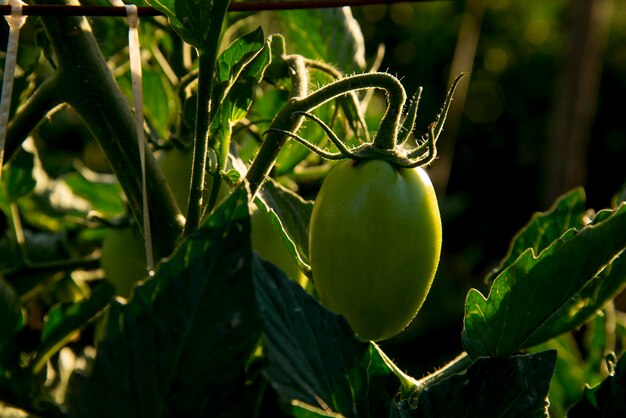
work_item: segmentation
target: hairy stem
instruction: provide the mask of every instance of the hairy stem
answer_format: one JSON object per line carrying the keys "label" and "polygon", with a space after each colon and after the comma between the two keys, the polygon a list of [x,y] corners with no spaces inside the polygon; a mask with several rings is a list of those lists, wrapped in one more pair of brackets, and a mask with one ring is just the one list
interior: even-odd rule
{"label": "hairy stem", "polygon": [[435,372],[416,381],[417,386],[420,391],[432,386],[453,375],[462,372],[471,366],[474,361],[470,358],[466,352],[463,352],[443,367]]}
{"label": "hairy stem", "polygon": [[291,98],[288,102],[279,112],[273,121],[269,128],[279,129],[269,131],[256,156],[246,176],[252,197],[258,191],[269,174],[277,158],[280,151],[289,137],[279,130],[297,132],[304,119],[303,115],[293,115],[294,111],[299,110],[294,108],[301,98],[306,96],[308,88],[308,75],[303,57],[297,56],[292,56],[287,60],[291,71],[292,87]]}
{"label": "hairy stem", "polygon": [[197,101],[192,173],[187,214],[185,226],[185,234],[189,234],[197,228],[200,222],[203,204],[202,195],[206,179],[207,157],[210,134],[210,126],[211,100],[215,63],[217,56],[217,41],[213,48],[203,49],[198,51],[199,70],[198,79]]}
{"label": "hairy stem", "polygon": [[[229,4],[229,0],[218,2],[211,2],[212,13],[207,33],[201,45],[193,45],[197,48],[198,56],[198,84],[192,174],[186,220],[184,232],[186,236],[198,227],[205,211],[211,209],[216,200],[218,188],[212,192],[208,202],[203,202],[203,191],[205,187],[209,146],[211,138],[210,127],[214,106],[211,102],[213,90],[215,67],[218,55],[222,26]],[[220,149],[225,151],[225,155],[219,156],[215,167],[210,167],[212,173],[219,173],[224,167],[228,152],[229,144],[221,144]],[[220,150],[213,150],[217,153]]]}

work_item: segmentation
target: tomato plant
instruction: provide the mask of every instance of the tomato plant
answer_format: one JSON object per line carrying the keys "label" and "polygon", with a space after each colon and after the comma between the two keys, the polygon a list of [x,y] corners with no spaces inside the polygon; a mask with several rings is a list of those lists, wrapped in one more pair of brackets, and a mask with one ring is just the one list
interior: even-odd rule
{"label": "tomato plant", "polygon": [[[509,55],[508,45],[491,38],[477,76],[491,75],[492,84],[470,82],[468,120],[460,119],[464,85],[470,78],[441,72],[463,67],[456,58],[442,62],[420,55],[416,75],[428,67],[427,98],[420,104],[422,88],[407,96],[408,79],[394,76],[396,67],[367,50],[359,22],[348,7],[238,14],[236,10],[267,7],[266,3],[180,0],[142,2],[138,24],[131,7],[123,9],[129,19],[57,16],[77,11],[65,0],[48,1],[61,8],[9,31],[13,44],[20,30],[19,55],[10,47],[0,59],[17,58],[12,106],[2,98],[8,117],[0,193],[0,415],[66,417],[379,417],[595,416],[602,410],[615,417],[624,412],[626,329],[622,291],[626,286],[626,192],[617,189],[607,209],[592,211],[581,186],[558,197],[550,209],[533,215],[496,258],[482,233],[500,227],[495,214],[514,212],[499,195],[523,199],[521,191],[490,174],[479,182],[493,200],[476,207],[473,191],[447,192],[445,171],[476,154],[490,159],[499,142],[485,136],[496,130],[505,95],[543,94],[544,88],[520,93],[506,77],[507,65],[528,60]],[[454,5],[437,2],[438,17],[418,26],[433,50],[459,35],[456,51],[465,58],[482,2]],[[495,165],[511,166],[509,176],[518,175],[514,163],[525,162],[541,149],[518,143],[516,137],[542,137],[521,116],[506,147],[524,152],[503,157]],[[425,5],[387,4],[391,21],[418,22]],[[405,59],[412,54],[404,31],[393,31],[401,40],[387,56]],[[467,234],[467,213],[494,214],[493,225],[476,224]],[[523,39],[542,41],[530,29],[559,26],[529,21]],[[435,32],[444,22],[463,22],[444,37]],[[456,157],[451,159],[455,131],[466,133]],[[9,23],[19,21],[20,6],[11,2]],[[360,16],[367,21],[377,20],[380,8]],[[108,166],[92,163],[96,147]],[[475,180],[475,170],[461,170],[468,182]],[[484,274],[475,270],[477,263],[494,267]],[[619,152],[614,135],[603,139]],[[476,120],[491,124],[474,133]],[[457,252],[460,239],[472,250]],[[299,5],[277,1],[271,8]],[[155,265],[154,274],[145,274],[148,262]],[[510,7],[499,1],[498,14]],[[450,78],[446,95],[441,81]],[[390,71],[377,71],[382,61]]]}
{"label": "tomato plant", "polygon": [[425,171],[421,168],[407,169],[395,168],[389,162],[375,160],[362,162],[345,161],[335,167],[325,180],[317,197],[311,220],[310,245],[312,273],[321,302],[332,310],[345,316],[359,336],[366,340],[380,340],[394,336],[404,329],[414,317],[424,301],[432,283],[439,261],[442,242],[441,220],[435,192]]}

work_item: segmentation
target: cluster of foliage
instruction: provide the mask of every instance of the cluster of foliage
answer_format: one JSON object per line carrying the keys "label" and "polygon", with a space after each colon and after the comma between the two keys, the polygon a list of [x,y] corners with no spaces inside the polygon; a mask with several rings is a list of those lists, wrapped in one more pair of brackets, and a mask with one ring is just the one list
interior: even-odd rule
{"label": "cluster of foliage", "polygon": [[[626,318],[611,303],[626,285],[626,206],[617,192],[612,207],[596,212],[588,210],[582,188],[560,197],[550,210],[536,215],[516,234],[499,266],[487,276],[488,296],[472,288],[466,296],[461,343],[464,351],[446,366],[419,380],[408,375],[385,354],[384,345],[360,339],[370,328],[326,309],[309,248],[309,230],[316,192],[343,155],[409,166],[431,162],[452,92],[443,100],[444,108],[422,110],[435,120],[421,141],[401,155],[392,147],[368,148],[371,125],[375,144],[412,135],[418,97],[408,105],[402,85],[391,75],[367,72],[360,28],[347,8],[245,15],[227,14],[228,1],[196,2],[189,0],[147,1],[168,18],[141,19],[145,125],[148,138],[144,177],[131,104],[133,94],[124,19],[32,18],[23,30],[11,120],[8,127],[0,200],[4,230],[0,243],[0,402],[9,407],[42,417],[277,416],[315,417],[548,416],[614,416],[625,409]],[[350,280],[360,295],[373,292],[350,278],[350,259],[337,263],[337,281]],[[367,246],[373,216],[353,222],[354,236]],[[387,113],[367,108],[372,93],[386,89]],[[153,275],[145,269],[148,230],[157,264]],[[401,295],[376,286],[374,295],[390,306]],[[341,249],[330,237],[314,250],[321,255]],[[400,263],[427,263],[423,256],[412,259],[389,256]],[[430,280],[415,283],[427,294]],[[383,250],[372,244],[370,259]],[[571,359],[584,352],[585,362]],[[328,198],[340,201],[337,189]],[[438,315],[423,309],[419,315]]]}

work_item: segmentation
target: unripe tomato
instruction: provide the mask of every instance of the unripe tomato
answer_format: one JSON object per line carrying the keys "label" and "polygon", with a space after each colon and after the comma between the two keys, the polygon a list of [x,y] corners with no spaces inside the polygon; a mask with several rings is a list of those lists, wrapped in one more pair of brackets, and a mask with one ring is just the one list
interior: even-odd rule
{"label": "unripe tomato", "polygon": [[[159,156],[157,161],[171,189],[177,203],[183,214],[187,212],[192,172],[193,156],[193,149],[190,147],[182,149],[176,148],[167,150],[163,150]],[[206,202],[210,197],[210,192],[212,187],[213,177],[207,175],[205,178],[205,187],[203,193],[203,198]],[[223,182],[218,193],[217,202],[219,203],[228,197],[230,192],[228,186]]]}
{"label": "unripe tomato", "polygon": [[[128,297],[134,284],[147,276],[146,263],[145,244],[142,236],[137,227],[111,229],[103,241],[102,249],[101,264],[107,279],[116,289],[118,295]],[[193,152],[191,148],[182,149],[175,148],[162,151],[157,160],[159,165],[179,207],[184,214],[187,210],[192,168]],[[219,203],[229,195],[229,188],[223,183],[217,196]],[[203,194],[204,200],[209,198],[212,185],[212,177],[208,176],[206,180],[206,186]]]}
{"label": "unripe tomato", "polygon": [[314,282],[321,302],[332,311],[344,315],[357,335],[364,340],[381,340],[390,338],[401,332],[416,315],[428,293],[438,265],[442,242],[442,229],[437,200],[431,181],[423,168],[401,169],[381,160],[370,160],[358,163],[351,161],[340,162],[327,176],[316,199],[310,226],[310,260]]}
{"label": "unripe tomato", "polygon": [[299,283],[302,287],[306,287],[308,279],[299,267],[287,249],[278,232],[274,227],[268,217],[257,209],[251,216],[251,220],[252,236],[251,234],[252,245],[259,255],[279,267],[291,279]]}
{"label": "unripe tomato", "polygon": [[157,160],[159,166],[171,189],[177,203],[183,214],[187,212],[192,170],[193,154],[193,148],[188,148],[182,149],[174,148],[167,150],[163,150]]}
{"label": "unripe tomato", "polygon": [[144,240],[140,232],[137,227],[125,226],[127,227],[111,229],[103,240],[100,264],[105,273],[106,280],[114,286],[117,294],[126,298],[130,295],[132,288],[136,282],[147,276],[146,257]]}

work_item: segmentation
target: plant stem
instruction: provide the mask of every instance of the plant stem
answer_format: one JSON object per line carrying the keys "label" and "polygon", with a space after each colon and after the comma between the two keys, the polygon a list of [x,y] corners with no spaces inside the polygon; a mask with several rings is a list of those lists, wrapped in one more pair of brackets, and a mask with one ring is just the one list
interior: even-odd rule
{"label": "plant stem", "polygon": [[[301,115],[295,117],[293,113],[298,110],[295,105],[300,101],[298,98],[306,96],[308,89],[308,74],[305,65],[304,59],[300,56],[292,56],[287,59],[291,71],[292,87],[291,98],[287,103],[279,112],[271,123],[270,128],[276,128],[296,133],[305,118]],[[269,131],[256,156],[246,176],[252,198],[256,194],[269,174],[277,158],[280,151],[289,137],[287,135],[274,131]]]}
{"label": "plant stem", "polygon": [[436,384],[453,375],[461,372],[467,369],[475,361],[470,358],[466,352],[463,352],[443,367],[435,372],[424,377],[416,381],[417,387],[419,391],[423,390]]}
{"label": "plant stem", "polygon": [[217,43],[211,48],[198,50],[198,64],[199,68],[198,79],[197,100],[192,172],[188,205],[185,227],[185,236],[197,229],[200,222],[203,204],[202,195],[205,184],[207,161],[208,146],[210,135],[210,126],[211,100],[215,63],[217,55]]}
{"label": "plant stem", "polygon": [[8,126],[3,164],[6,164],[13,154],[14,154],[36,125],[35,121],[41,121],[55,108],[63,103],[58,92],[60,89],[57,76],[47,80],[39,86],[29,100],[19,107]]}
{"label": "plant stem", "polygon": [[[217,196],[217,190],[213,190],[208,202],[203,202],[203,192],[206,180],[207,160],[211,133],[210,127],[213,110],[212,98],[215,68],[218,55],[222,26],[230,1],[226,0],[219,2],[211,2],[212,13],[207,33],[203,40],[201,45],[194,45],[198,52],[198,87],[196,113],[192,174],[184,234],[188,235],[198,227],[207,207],[213,204]],[[224,150],[225,155],[218,155],[215,170],[210,170],[214,173],[219,173],[224,167],[228,152],[229,144],[220,144],[219,150]],[[219,181],[212,184],[219,187]],[[213,180],[218,180],[216,175]]]}
{"label": "plant stem", "polygon": [[400,393],[401,399],[416,399],[420,392],[450,377],[467,369],[474,361],[464,352],[458,356],[442,368],[431,374],[419,380],[417,380],[400,370],[396,364],[391,360],[387,356],[376,343],[370,342],[378,352],[384,362],[399,379],[401,384]]}
{"label": "plant stem", "polygon": [[[381,121],[378,132],[374,140],[374,145],[378,148],[385,150],[395,149],[403,106],[406,100],[406,93],[401,83],[394,77],[385,73],[369,73],[347,77],[331,83],[308,95],[304,96],[301,91],[294,95],[280,111],[272,122],[270,128],[285,131],[296,132],[303,121],[303,117],[294,115],[294,112],[308,112],[337,97],[342,96],[356,90],[375,88],[385,90],[387,94],[388,108]],[[286,143],[288,136],[276,131],[269,131],[255,159],[246,176],[252,195],[256,193],[268,175],[282,146]],[[306,74],[306,68],[297,71],[297,67],[292,65],[293,73],[292,87],[301,88],[299,80],[305,80],[304,76],[299,76],[299,71]],[[300,65],[304,68],[304,59]]]}
{"label": "plant stem", "polygon": [[[85,122],[103,150],[127,197],[132,213],[141,227],[143,219],[142,188],[142,175],[136,135],[135,122],[129,103],[120,91],[113,78],[86,19],[65,17],[42,17],[41,22],[52,45],[58,65],[56,81],[62,88],[57,89],[61,99],[73,107]],[[174,247],[182,230],[182,217],[171,192],[150,150],[146,148],[146,169],[147,189],[150,200],[150,216],[154,233],[154,248],[155,258],[159,259],[170,254]],[[60,0],[54,0],[58,4],[65,4]]]}

